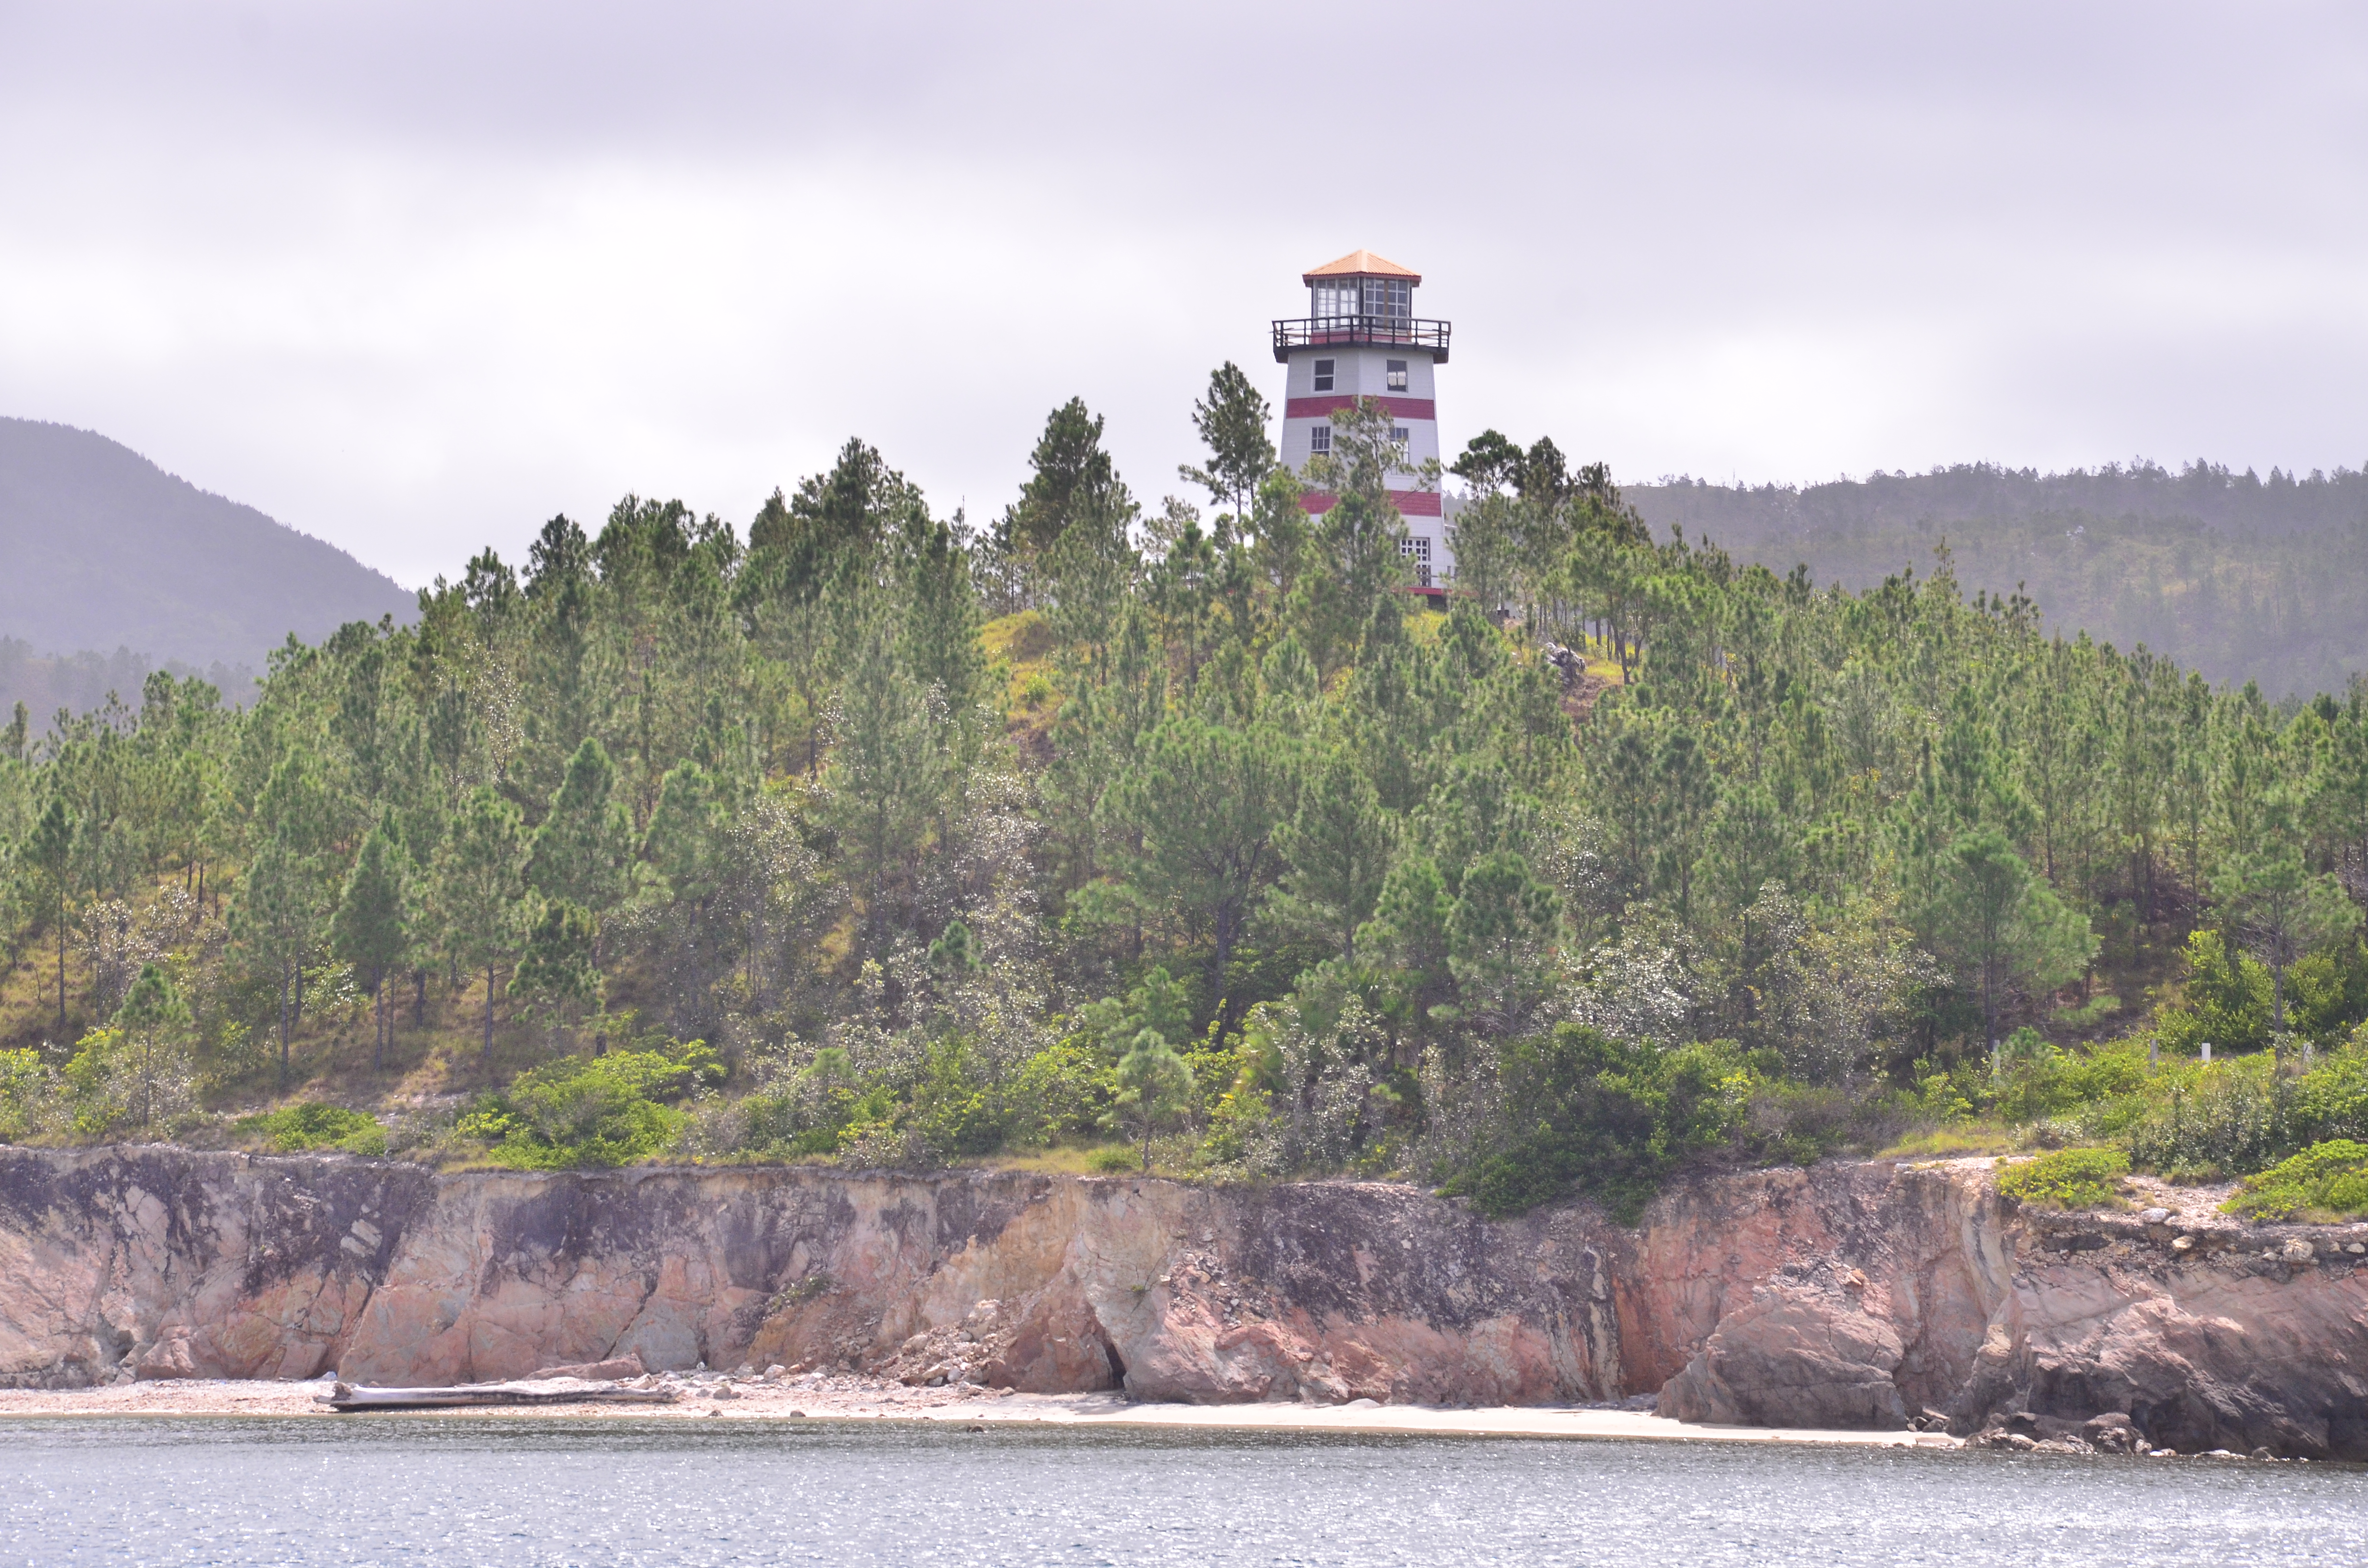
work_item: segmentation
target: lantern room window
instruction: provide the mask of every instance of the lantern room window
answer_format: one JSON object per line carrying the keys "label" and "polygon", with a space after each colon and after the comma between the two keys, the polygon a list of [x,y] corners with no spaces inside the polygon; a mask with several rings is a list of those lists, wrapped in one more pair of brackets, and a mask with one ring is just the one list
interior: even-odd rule
{"label": "lantern room window", "polygon": [[1363,317],[1392,323],[1411,321],[1411,286],[1407,279],[1390,278],[1328,278],[1311,285],[1311,315],[1320,319]]}

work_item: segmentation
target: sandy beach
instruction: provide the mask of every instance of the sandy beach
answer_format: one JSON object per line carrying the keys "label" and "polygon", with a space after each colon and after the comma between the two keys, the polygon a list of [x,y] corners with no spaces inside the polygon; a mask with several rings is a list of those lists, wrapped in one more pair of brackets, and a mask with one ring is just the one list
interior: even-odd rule
{"label": "sandy beach", "polygon": [[[957,1425],[1039,1424],[1349,1434],[1467,1436],[1954,1448],[1957,1440],[1940,1434],[1691,1426],[1636,1411],[1572,1407],[1430,1407],[1358,1401],[1338,1406],[1283,1403],[1207,1405],[1137,1403],[1111,1394],[1036,1395],[973,1388],[918,1388],[849,1377],[809,1379],[684,1379],[672,1403],[586,1403],[413,1412],[406,1417],[464,1420],[789,1420],[922,1421]],[[150,1381],[71,1391],[0,1390],[0,1417],[307,1418],[362,1421],[385,1418],[382,1414],[339,1414],[323,1403],[329,1381]]]}

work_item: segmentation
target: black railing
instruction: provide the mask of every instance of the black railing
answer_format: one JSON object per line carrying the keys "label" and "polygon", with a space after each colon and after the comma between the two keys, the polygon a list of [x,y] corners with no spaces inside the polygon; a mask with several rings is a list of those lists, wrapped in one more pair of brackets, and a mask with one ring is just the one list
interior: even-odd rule
{"label": "black railing", "polygon": [[1444,321],[1368,315],[1275,320],[1272,324],[1274,354],[1278,362],[1285,361],[1292,349],[1336,345],[1368,345],[1406,347],[1428,351],[1438,364],[1448,361],[1451,324]]}

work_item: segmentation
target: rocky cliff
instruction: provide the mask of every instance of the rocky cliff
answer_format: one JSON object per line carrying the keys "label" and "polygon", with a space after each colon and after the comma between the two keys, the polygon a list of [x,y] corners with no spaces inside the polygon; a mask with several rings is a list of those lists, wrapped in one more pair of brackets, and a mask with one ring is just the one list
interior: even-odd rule
{"label": "rocky cliff", "polygon": [[1143,1399],[1536,1403],[1609,1400],[1659,1390],[1662,1413],[1701,1421],[1799,1426],[2009,1425],[2035,1440],[2116,1414],[2157,1444],[2368,1459],[2368,1229],[2251,1228],[2169,1217],[2021,1215],[1996,1197],[1979,1165],[1842,1165],[1701,1178],[1670,1190],[1629,1231],[1582,1204],[1496,1223],[1404,1186],[1323,1182],[1244,1189],[1007,1173],[903,1176],[809,1168],[643,1169],[605,1174],[442,1176],[403,1165],[125,1148],[82,1152],[0,1150],[0,1381],[66,1387],[126,1376],[308,1377],[331,1369],[372,1383],[443,1383],[637,1352],[654,1369],[779,1362],[1049,1392],[1121,1388]]}

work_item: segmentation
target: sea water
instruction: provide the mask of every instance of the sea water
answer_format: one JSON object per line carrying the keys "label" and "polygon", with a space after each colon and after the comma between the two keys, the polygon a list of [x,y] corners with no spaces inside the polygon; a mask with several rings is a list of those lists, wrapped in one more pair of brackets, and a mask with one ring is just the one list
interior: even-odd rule
{"label": "sea water", "polygon": [[1786,1445],[1185,1432],[1153,1429],[814,1422],[579,1422],[360,1416],[274,1421],[54,1418],[0,1422],[0,1562],[190,1564],[709,1565],[713,1564],[2079,1564],[2080,1568],[2368,1562],[2368,1471],[2347,1466],[2198,1460],[2131,1460]]}

